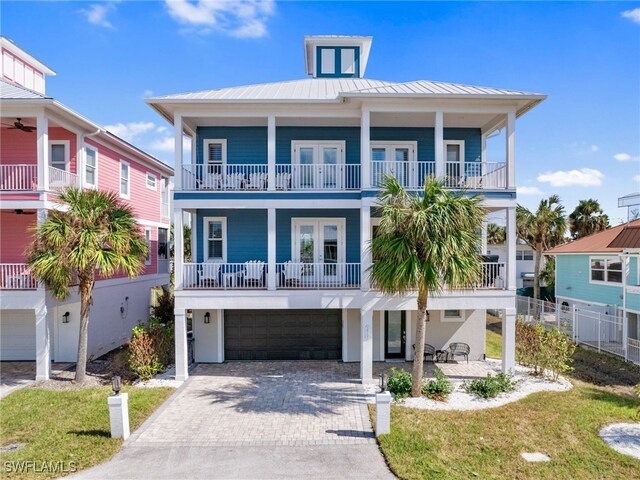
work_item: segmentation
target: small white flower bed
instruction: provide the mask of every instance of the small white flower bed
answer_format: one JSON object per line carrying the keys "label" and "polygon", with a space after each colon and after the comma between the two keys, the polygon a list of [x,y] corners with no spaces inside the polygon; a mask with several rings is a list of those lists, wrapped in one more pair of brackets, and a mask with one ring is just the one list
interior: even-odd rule
{"label": "small white flower bed", "polygon": [[140,380],[138,380],[133,384],[137,387],[141,388],[145,388],[168,387],[177,388],[181,386],[183,382],[181,381],[175,380],[175,365],[170,365],[166,370],[166,371],[155,376],[152,379],[145,382]]}
{"label": "small white flower bed", "polygon": [[[547,391],[566,391],[571,389],[572,385],[569,381],[562,377],[556,382],[544,377],[530,375],[531,369],[516,364],[512,379],[518,383],[513,392],[503,393],[494,398],[486,399],[465,392],[462,387],[464,379],[448,377],[455,388],[446,402],[433,400],[425,397],[415,398],[410,397],[393,403],[397,405],[412,408],[433,410],[452,411],[466,411],[498,407],[521,399],[532,393]],[[499,360],[488,359],[486,362],[493,375],[501,372],[501,364]],[[375,403],[375,397],[371,395],[371,401]]]}

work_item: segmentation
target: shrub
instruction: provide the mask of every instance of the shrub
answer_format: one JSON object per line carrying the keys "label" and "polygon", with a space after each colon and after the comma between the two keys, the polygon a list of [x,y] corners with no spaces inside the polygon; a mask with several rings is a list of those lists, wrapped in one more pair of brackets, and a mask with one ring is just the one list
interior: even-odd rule
{"label": "shrub", "polygon": [[576,346],[569,338],[568,336],[556,328],[549,330],[544,333],[542,347],[542,359],[544,369],[551,371],[553,380],[556,382],[561,374],[574,369],[568,364],[573,361],[572,356],[575,350]]}
{"label": "shrub", "polygon": [[163,292],[157,299],[157,305],[152,307],[153,316],[159,319],[161,323],[168,325],[175,323],[174,310],[174,296],[169,289],[163,286]]}
{"label": "shrub", "polygon": [[446,376],[443,373],[440,369],[436,369],[434,373],[435,375],[435,379],[426,381],[423,384],[422,389],[422,393],[431,399],[439,401],[446,401],[446,400],[453,390],[453,386]]}
{"label": "shrub", "polygon": [[541,365],[542,343],[544,332],[544,327],[540,324],[536,324],[526,323],[519,319],[516,323],[516,356],[518,360],[522,365],[533,368],[535,375],[542,374]]}
{"label": "shrub", "polygon": [[129,356],[128,361],[129,367],[133,373],[143,380],[147,380],[151,378],[156,374],[164,370],[165,366],[173,362],[173,329],[169,326],[162,324],[156,319],[152,318],[147,325],[140,322],[137,326],[133,328],[133,334],[129,344]]}
{"label": "shrub", "polygon": [[571,357],[575,350],[575,345],[568,336],[558,329],[554,327],[546,331],[542,324],[528,324],[519,319],[516,324],[516,355],[520,364],[533,368],[534,375],[544,374],[546,370],[551,373],[553,380],[557,381],[559,375],[573,369],[569,364],[573,361]]}
{"label": "shrub", "polygon": [[410,394],[412,385],[412,378],[411,373],[402,369],[399,370],[392,368],[387,381],[387,390],[395,395],[397,399],[405,398]]}
{"label": "shrub", "polygon": [[498,394],[515,390],[517,383],[510,376],[500,373],[495,376],[488,374],[487,377],[464,382],[462,388],[468,393],[478,395],[479,397],[487,399],[496,397]]}

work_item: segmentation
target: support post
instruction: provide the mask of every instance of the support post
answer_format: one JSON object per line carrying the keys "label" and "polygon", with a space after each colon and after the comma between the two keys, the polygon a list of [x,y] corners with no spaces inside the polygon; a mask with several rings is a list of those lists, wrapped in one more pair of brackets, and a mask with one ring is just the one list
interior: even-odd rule
{"label": "support post", "polygon": [[50,378],[51,361],[50,346],[50,333],[47,318],[47,310],[43,295],[43,299],[41,304],[35,309],[36,335],[36,381],[47,380]]}
{"label": "support post", "polygon": [[598,352],[602,351],[601,350],[601,312],[598,312],[598,319],[597,323],[598,333]]}
{"label": "support post", "polygon": [[121,438],[125,440],[130,436],[130,432],[128,406],[128,393],[118,393],[120,394],[108,396],[108,403],[110,418],[111,438]]}
{"label": "support post", "polygon": [[516,313],[516,308],[508,308],[503,310],[502,329],[502,372],[506,374],[513,370],[515,366],[515,335]]}
{"label": "support post", "polygon": [[360,370],[360,374],[362,383],[373,383],[373,311],[371,310],[361,309],[361,347]]}
{"label": "support post", "polygon": [[276,187],[276,119],[274,115],[270,115],[267,119],[267,131],[268,135],[267,154],[268,190],[275,191]]}
{"label": "support post", "polygon": [[47,189],[49,184],[49,158],[48,125],[48,120],[43,110],[37,114],[36,120],[37,142],[37,180],[38,190],[43,191]]}
{"label": "support post", "polygon": [[376,394],[376,426],[375,430],[376,436],[378,436],[390,433],[390,406],[392,398],[390,393],[386,391]]}
{"label": "support post", "polygon": [[361,156],[360,160],[361,176],[361,189],[367,189],[371,188],[371,172],[370,149],[370,112],[368,108],[364,107],[363,106],[361,114]]}
{"label": "support post", "polygon": [[[174,154],[175,164],[174,179],[175,183],[174,190],[183,190],[182,178],[183,148],[183,125],[182,116],[179,114],[174,114]],[[194,148],[193,141],[191,147]]]}
{"label": "support post", "polygon": [[445,163],[444,140],[444,136],[443,132],[444,128],[443,111],[436,111],[435,114],[434,142],[435,150],[435,172],[436,178],[442,180],[445,176]]}
{"label": "support post", "polygon": [[[182,290],[183,286],[183,272],[184,250],[183,225],[183,211],[179,208],[175,208],[174,211],[174,284],[176,290]],[[194,230],[191,237],[196,237],[195,232]]]}
{"label": "support post", "polygon": [[185,381],[188,377],[188,351],[187,336],[186,313],[184,309],[175,310],[175,366],[176,370],[175,379],[179,381]]}
{"label": "support post", "polygon": [[488,244],[487,232],[488,226],[488,222],[485,218],[482,223],[481,232],[481,251],[483,255],[487,254],[488,247],[487,242]]}
{"label": "support post", "polygon": [[507,189],[516,189],[515,160],[516,124],[515,111],[512,110],[507,113],[506,132],[506,151],[507,173]]}
{"label": "support post", "polygon": [[516,248],[517,244],[516,229],[516,207],[509,207],[507,210],[506,220],[507,252],[507,277],[506,286],[507,290],[516,291]]}
{"label": "support post", "polygon": [[369,206],[362,206],[360,218],[361,218],[361,269],[360,273],[361,277],[360,282],[362,292],[370,290],[369,270],[372,262],[370,246],[371,240],[371,218],[370,216],[371,210]]}
{"label": "support post", "polygon": [[276,290],[276,283],[277,279],[276,270],[276,208],[269,208],[267,212],[268,214],[268,257],[267,284],[268,290]]}

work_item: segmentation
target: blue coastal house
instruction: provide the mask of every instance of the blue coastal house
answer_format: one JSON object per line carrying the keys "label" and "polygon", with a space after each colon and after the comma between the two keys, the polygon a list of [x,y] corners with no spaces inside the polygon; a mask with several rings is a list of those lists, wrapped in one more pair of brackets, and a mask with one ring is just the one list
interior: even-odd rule
{"label": "blue coastal house", "polygon": [[[174,126],[176,175],[174,196],[176,353],[178,378],[187,378],[187,310],[191,311],[195,361],[218,362],[235,359],[321,359],[360,362],[362,382],[371,381],[373,362],[397,357],[411,360],[416,326],[416,295],[390,296],[377,291],[367,278],[371,260],[368,246],[377,226],[376,196],[383,175],[395,175],[407,189],[419,192],[427,175],[442,179],[450,189],[482,194],[487,212],[502,211],[507,220],[508,251],[504,262],[485,262],[483,282],[467,290],[448,290],[430,300],[427,342],[440,350],[455,341],[469,344],[472,359],[482,359],[485,352],[485,312],[487,308],[504,311],[504,369],[514,366],[516,264],[515,217],[516,198],[515,167],[516,120],[546,98],[543,94],[431,81],[396,82],[367,79],[365,75],[371,52],[372,38],[359,36],[305,36],[304,55],[307,79],[268,83],[148,98],[147,103]],[[486,139],[500,128],[505,133],[504,159],[487,159]],[[182,230],[184,211],[191,214],[193,261],[184,262]],[[191,156],[183,155],[183,136],[191,137]]]}

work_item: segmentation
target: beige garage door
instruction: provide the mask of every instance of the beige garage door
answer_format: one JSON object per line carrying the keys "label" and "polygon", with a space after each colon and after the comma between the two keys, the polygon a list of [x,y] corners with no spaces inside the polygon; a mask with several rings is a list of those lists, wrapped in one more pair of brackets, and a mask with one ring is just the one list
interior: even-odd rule
{"label": "beige garage door", "polygon": [[20,310],[2,310],[0,313],[0,360],[4,361],[15,360],[35,360],[36,356],[35,325],[35,313],[32,311]]}

